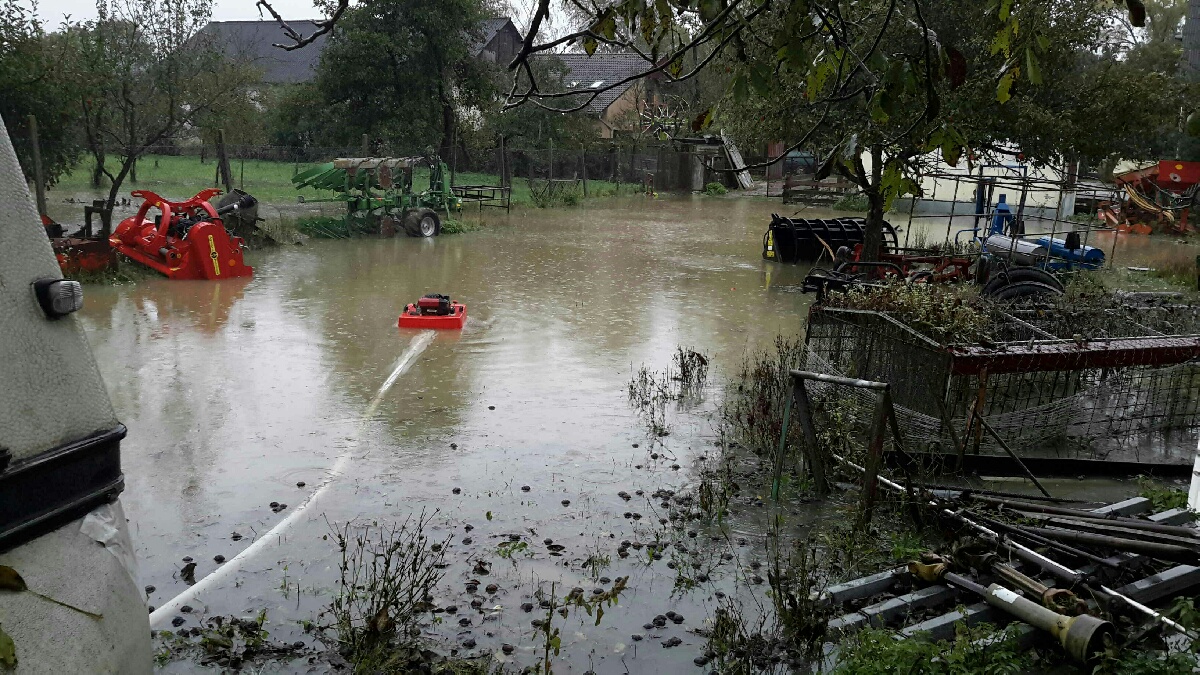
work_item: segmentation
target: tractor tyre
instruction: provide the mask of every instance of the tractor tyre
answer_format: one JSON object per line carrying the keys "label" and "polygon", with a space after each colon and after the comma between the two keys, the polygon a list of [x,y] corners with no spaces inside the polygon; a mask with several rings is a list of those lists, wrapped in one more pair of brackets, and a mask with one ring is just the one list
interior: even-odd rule
{"label": "tractor tyre", "polygon": [[436,212],[427,208],[420,208],[409,211],[405,218],[404,227],[408,235],[414,237],[432,237],[440,234],[440,220]]}
{"label": "tractor tyre", "polygon": [[1064,292],[1053,286],[1033,281],[1021,281],[1012,283],[1003,287],[992,296],[994,300],[1002,302],[1024,299],[1036,299],[1043,298],[1050,299],[1062,296]]}
{"label": "tractor tyre", "polygon": [[1061,293],[1065,291],[1064,285],[1053,274],[1041,269],[1029,267],[1027,268],[1011,268],[1007,270],[1000,270],[993,272],[990,279],[981,291],[981,295],[986,297],[995,296],[1003,287],[1022,282],[1034,282],[1053,287]]}

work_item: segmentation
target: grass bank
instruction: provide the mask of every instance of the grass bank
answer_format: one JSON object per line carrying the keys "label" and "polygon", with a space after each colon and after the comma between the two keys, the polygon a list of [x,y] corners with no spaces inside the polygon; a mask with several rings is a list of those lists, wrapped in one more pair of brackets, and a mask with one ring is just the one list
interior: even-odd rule
{"label": "grass bank", "polygon": [[[169,199],[181,200],[215,184],[216,163],[211,159],[202,163],[198,156],[148,155],[138,162],[136,183],[127,179],[122,188],[122,195],[127,196],[131,190],[142,189],[156,192]],[[265,203],[277,206],[296,203],[301,195],[308,202],[332,195],[312,189],[296,190],[291,183],[291,177],[315,164],[257,160],[233,160],[231,166],[235,186],[252,194]],[[59,195],[76,196],[82,193],[93,193],[99,196],[107,191],[107,186],[98,190],[91,187],[89,179],[96,162],[90,157],[84,159],[72,172],[62,177],[50,192],[52,198]],[[620,185],[607,181],[589,180],[586,199],[638,192],[640,186],[626,183]],[[526,178],[514,177],[513,182],[512,201],[515,206],[540,206]],[[454,185],[498,185],[500,179],[496,174],[460,172],[454,176]],[[540,204],[552,206],[570,205],[584,198],[581,188],[550,204]],[[417,168],[414,173],[414,181],[417,191],[428,188],[429,170]],[[116,172],[115,159],[109,162],[109,169]]]}

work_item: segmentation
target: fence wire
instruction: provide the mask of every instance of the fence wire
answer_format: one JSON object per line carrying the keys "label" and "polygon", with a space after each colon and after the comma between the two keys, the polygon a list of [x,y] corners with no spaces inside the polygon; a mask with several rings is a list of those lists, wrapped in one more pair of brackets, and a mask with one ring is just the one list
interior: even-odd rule
{"label": "fence wire", "polygon": [[[1033,453],[1059,453],[1066,447],[1089,458],[1103,458],[1117,445],[1156,434],[1200,427],[1200,363],[1194,358],[1200,338],[1176,340],[1193,346],[1163,354],[1159,363],[1100,367],[1071,367],[1067,362],[1047,366],[1045,358],[1032,358],[1017,370],[983,377],[957,373],[956,353],[925,338],[881,312],[816,310],[810,318],[804,361],[807,370],[848,377],[889,382],[905,442],[948,450],[963,442],[971,411],[977,409],[1009,447]],[[844,398],[855,416],[869,415],[879,397],[867,390],[830,390],[832,385],[813,383],[815,394]],[[1177,327],[1195,321],[1195,309],[1171,311],[1170,320]],[[980,451],[999,453],[999,445],[987,434],[978,439]],[[997,345],[997,353],[1008,356],[1031,343]],[[1133,327],[1114,323],[1113,332],[1128,333]],[[1042,321],[1040,329],[1052,328],[1055,318]]]}

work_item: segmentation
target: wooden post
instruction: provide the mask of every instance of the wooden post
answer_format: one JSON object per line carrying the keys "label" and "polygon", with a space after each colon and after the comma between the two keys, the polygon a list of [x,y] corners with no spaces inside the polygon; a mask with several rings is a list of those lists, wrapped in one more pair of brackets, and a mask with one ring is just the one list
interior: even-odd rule
{"label": "wooden post", "polygon": [[621,176],[619,166],[620,153],[618,147],[614,146],[612,149],[612,165],[613,181],[616,187],[615,190],[618,195],[620,192]]}
{"label": "wooden post", "polygon": [[780,494],[782,473],[786,448],[786,444],[791,414],[796,396],[794,390],[786,395],[780,440],[777,448],[772,475],[772,482],[771,497],[773,501],[778,501]]}
{"label": "wooden post", "polygon": [[785,401],[783,424],[773,472],[772,491],[772,499],[777,501],[780,495],[782,472],[786,449],[786,442],[793,405],[796,408],[804,438],[805,458],[814,481],[814,486],[819,496],[828,495],[828,484],[825,473],[824,460],[819,451],[817,438],[811,414],[811,406],[803,378],[792,375],[793,386],[790,394]]}
{"label": "wooden post", "polygon": [[958,464],[956,468],[959,472],[962,470],[963,457],[962,452],[965,446],[959,442],[957,433],[953,426],[951,414],[944,399],[940,399],[938,402],[941,415],[941,423],[951,437],[951,441],[958,452]]}
{"label": "wooden post", "polygon": [[554,175],[554,147],[553,140],[550,138],[549,145],[549,155],[548,178],[548,195],[549,193],[549,183],[553,181]]}
{"label": "wooden post", "polygon": [[365,158],[370,156],[370,142],[368,134],[364,133],[361,138],[361,156]]}
{"label": "wooden post", "polygon": [[865,473],[864,477],[862,509],[860,513],[858,522],[859,526],[865,525],[870,522],[878,490],[878,474],[882,465],[883,445],[888,419],[887,406],[890,401],[890,397],[886,391],[881,395],[877,404],[871,428],[867,455],[864,465]]}
{"label": "wooden post", "polygon": [[[983,416],[987,390],[987,370],[986,367],[980,370],[975,414],[980,418]],[[982,425],[976,425],[974,431],[973,454],[978,455],[983,434],[983,430]]]}
{"label": "wooden post", "polygon": [[811,411],[811,405],[803,379],[794,377],[793,397],[796,401],[797,412],[805,439],[806,457],[818,496],[824,496],[828,494],[829,489],[825,471],[824,459],[819,450],[817,437]]}
{"label": "wooden post", "polygon": [[225,140],[223,129],[217,129],[217,169],[216,181],[218,185],[222,185],[227,194],[232,190],[232,174],[226,150]]}
{"label": "wooden post", "polygon": [[32,165],[32,169],[34,176],[35,191],[37,208],[40,216],[47,216],[45,189],[45,179],[43,171],[38,134],[37,121],[35,115],[29,115],[28,119]]}
{"label": "wooden post", "polygon": [[501,187],[508,187],[510,178],[508,174],[506,144],[505,138],[502,134],[499,138],[498,151],[498,174]]}
{"label": "wooden post", "polygon": [[586,149],[581,147],[581,172],[583,196],[588,198],[588,186]]}

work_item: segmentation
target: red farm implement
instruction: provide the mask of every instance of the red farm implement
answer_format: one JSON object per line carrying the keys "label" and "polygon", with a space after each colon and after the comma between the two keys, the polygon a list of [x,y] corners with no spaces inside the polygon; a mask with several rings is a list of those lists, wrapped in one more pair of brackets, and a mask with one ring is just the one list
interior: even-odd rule
{"label": "red farm implement", "polygon": [[1188,213],[1200,182],[1200,162],[1164,160],[1147,168],[1125,172],[1115,176],[1114,183],[1126,194],[1123,200],[1101,203],[1097,215],[1110,226],[1118,231],[1139,234],[1149,234],[1155,231],[1186,233],[1191,231],[1188,221]]}
{"label": "red farm implement", "polygon": [[[221,190],[207,189],[184,202],[170,202],[150,191],[134,191],[131,195],[145,200],[136,215],[121,222],[110,238],[111,246],[120,253],[174,280],[209,280],[252,276],[254,270],[244,263],[242,248],[243,240],[227,231],[221,216],[255,207],[257,201],[249,195],[218,209],[208,202]],[[157,209],[157,215],[150,217],[151,209]]]}

